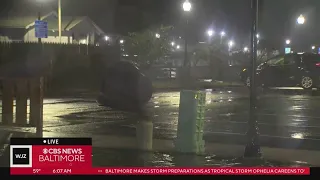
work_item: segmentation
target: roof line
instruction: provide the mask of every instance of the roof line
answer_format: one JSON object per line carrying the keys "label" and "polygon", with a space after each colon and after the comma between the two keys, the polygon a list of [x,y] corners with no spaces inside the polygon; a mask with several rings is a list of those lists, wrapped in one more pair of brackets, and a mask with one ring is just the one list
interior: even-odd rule
{"label": "roof line", "polygon": [[86,16],[86,17],[92,24],[99,32],[99,35],[103,34],[102,35],[106,34],[95,22],[90,19],[92,18],[90,18]]}
{"label": "roof line", "polygon": [[69,23],[64,27],[64,30],[67,30],[68,29],[68,25],[69,27],[70,25],[75,19],[76,18],[72,17],[71,21],[67,22]]}
{"label": "roof line", "polygon": [[68,26],[70,26],[72,22],[76,20],[73,16],[72,19],[66,26],[64,30],[70,30],[71,29],[84,20],[86,17],[81,17],[81,20],[74,24],[70,27]]}
{"label": "roof line", "polygon": [[[50,16],[51,15],[55,15],[57,18],[57,13],[54,11],[53,11],[49,13],[48,14],[41,17],[40,19],[42,20]],[[27,29],[35,25],[33,24],[36,22],[33,22],[31,23],[25,27]]]}
{"label": "roof line", "polygon": [[103,35],[106,34],[92,19],[87,16],[84,16],[80,19],[82,20],[77,23],[75,25],[74,23],[72,27],[68,27],[69,25],[70,24],[71,24],[73,20],[71,21],[70,22],[65,29],[68,30],[72,29],[74,27],[78,24],[82,22],[83,20],[87,19],[94,27],[98,32],[99,35]]}

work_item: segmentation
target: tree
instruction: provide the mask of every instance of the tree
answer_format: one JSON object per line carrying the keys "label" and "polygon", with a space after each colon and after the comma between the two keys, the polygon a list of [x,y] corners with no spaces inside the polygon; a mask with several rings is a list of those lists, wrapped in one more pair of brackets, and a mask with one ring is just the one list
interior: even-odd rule
{"label": "tree", "polygon": [[199,62],[201,60],[208,63],[210,67],[212,72],[211,77],[214,78],[217,76],[218,79],[220,79],[222,75],[222,68],[224,63],[226,64],[229,57],[227,49],[225,44],[219,42],[221,41],[216,41],[218,40],[207,43],[197,44],[195,48],[195,55],[193,59],[193,65],[196,66]]}
{"label": "tree", "polygon": [[162,26],[159,28],[149,29],[142,32],[134,33],[129,33],[129,36],[125,37],[124,51],[128,58],[138,64],[141,68],[146,69],[153,65],[157,63],[164,63],[166,58],[171,52],[171,48],[169,34],[173,27],[171,26]]}
{"label": "tree", "polygon": [[[251,65],[252,59],[251,52],[242,52],[243,51],[233,54],[233,59],[240,65],[247,66]],[[257,56],[257,65],[259,65],[261,63],[265,62],[268,58],[273,57],[273,56],[272,52],[268,52],[267,49],[258,49]]]}
{"label": "tree", "polygon": [[204,61],[208,62],[210,58],[210,48],[207,47],[209,46],[201,46],[197,45],[195,48],[195,50],[193,58],[191,59],[193,66],[197,66],[198,64],[201,60]]}
{"label": "tree", "polygon": [[228,58],[228,52],[225,44],[221,43],[219,42],[221,41],[214,40],[209,43],[205,43],[197,44],[195,47],[195,57],[193,61],[195,61],[192,63],[196,64],[201,60],[207,61],[208,62],[212,64],[213,63],[217,61],[223,60]]}

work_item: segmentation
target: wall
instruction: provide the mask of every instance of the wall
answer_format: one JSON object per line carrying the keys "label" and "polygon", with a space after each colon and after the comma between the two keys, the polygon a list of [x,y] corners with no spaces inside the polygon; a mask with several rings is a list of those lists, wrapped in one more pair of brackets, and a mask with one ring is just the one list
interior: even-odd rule
{"label": "wall", "polygon": [[[38,42],[38,38],[35,37],[35,29],[34,28],[30,29],[25,35],[24,38],[24,42]],[[59,42],[59,37],[57,36],[48,36],[48,38],[42,38],[42,42],[51,43],[59,43],[60,41]],[[72,41],[72,37],[64,36],[61,37],[61,42],[64,43],[71,43]]]}
{"label": "wall", "polygon": [[18,41],[22,41],[24,36],[26,32],[26,29],[24,28],[6,28],[0,27],[0,42],[5,42]]}

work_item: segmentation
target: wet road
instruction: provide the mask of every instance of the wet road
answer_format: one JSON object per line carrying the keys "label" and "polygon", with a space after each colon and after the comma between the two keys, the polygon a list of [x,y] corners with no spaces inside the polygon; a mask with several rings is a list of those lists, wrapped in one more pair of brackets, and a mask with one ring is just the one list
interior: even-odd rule
{"label": "wet road", "polygon": [[[313,96],[308,93],[310,92],[286,90],[273,90],[260,93],[258,104],[258,119],[261,138],[261,143],[263,146],[301,149],[320,150],[320,96]],[[99,106],[94,99],[87,98],[71,99],[63,98],[65,99],[46,99],[44,103],[44,133],[49,132],[55,134],[77,134],[81,133],[92,134],[110,134],[126,136],[135,136],[135,123],[139,116],[135,114],[112,110],[108,108]],[[205,141],[235,144],[244,144],[249,114],[249,91],[245,88],[223,89],[207,90],[207,102],[205,124]],[[178,116],[179,92],[163,92],[159,93],[155,93],[147,108],[148,117],[154,121],[154,132],[155,138],[165,138],[170,139],[175,138]],[[34,128],[15,128],[15,130],[28,131],[34,131]]]}
{"label": "wet road", "polygon": [[110,166],[115,167],[137,167],[141,166],[150,167],[170,167],[174,166],[183,167],[201,167],[205,166],[216,167],[241,167],[245,166],[250,167],[264,166],[271,167],[298,167],[300,166],[305,167],[311,166],[306,163],[299,161],[295,161],[283,163],[283,162],[270,161],[261,159],[253,160],[252,159],[248,160],[241,158],[226,158],[218,157],[214,155],[196,156],[188,154],[174,153],[162,153],[156,152],[152,153],[142,152],[130,150],[125,150],[113,149],[115,150],[100,148],[93,148],[93,166],[100,167],[106,167]]}

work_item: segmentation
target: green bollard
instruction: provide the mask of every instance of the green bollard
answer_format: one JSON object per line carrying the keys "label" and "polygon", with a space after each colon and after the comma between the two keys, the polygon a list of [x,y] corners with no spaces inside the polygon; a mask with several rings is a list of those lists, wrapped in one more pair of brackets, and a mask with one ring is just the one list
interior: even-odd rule
{"label": "green bollard", "polygon": [[178,123],[177,138],[175,144],[176,151],[186,153],[190,153],[203,154],[205,149],[205,143],[203,139],[203,132],[205,112],[205,102],[206,96],[205,92],[185,90],[186,91],[181,91],[180,95],[179,116]]}

